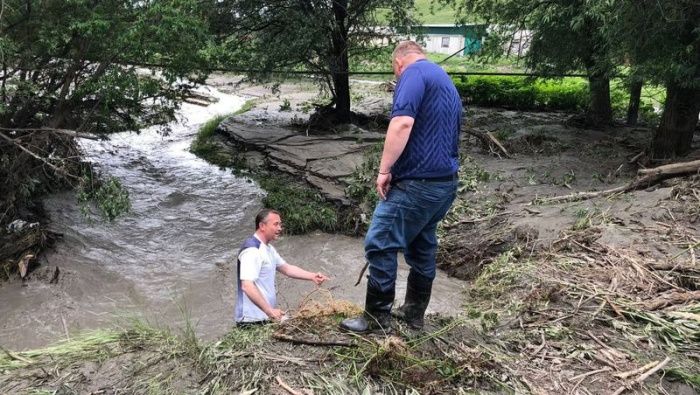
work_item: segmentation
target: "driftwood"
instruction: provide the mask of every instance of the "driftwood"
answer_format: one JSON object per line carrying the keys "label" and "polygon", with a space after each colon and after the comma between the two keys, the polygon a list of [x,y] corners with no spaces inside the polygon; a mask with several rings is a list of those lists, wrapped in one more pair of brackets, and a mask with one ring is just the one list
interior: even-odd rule
{"label": "driftwood", "polygon": [[352,347],[356,345],[352,342],[342,341],[319,341],[309,340],[298,338],[293,337],[285,334],[277,333],[273,333],[272,337],[278,340],[288,342],[295,344],[300,344],[316,346],[329,346]]}
{"label": "driftwood", "polygon": [[486,132],[486,136],[504,153],[506,157],[510,158],[511,156],[506,149],[494,135],[490,132]]}
{"label": "driftwood", "polygon": [[280,386],[284,389],[289,393],[293,395],[303,395],[303,393],[295,390],[288,385],[282,380],[280,376],[276,376],[276,380]]}
{"label": "driftwood", "polygon": [[41,227],[31,227],[19,234],[8,234],[0,235],[0,261],[8,259],[13,260],[21,256],[22,254],[32,250],[36,246],[45,243],[46,237],[47,236]]}
{"label": "driftwood", "polygon": [[664,294],[657,298],[646,302],[644,305],[645,309],[650,310],[657,310],[662,308],[687,302],[700,300],[700,291],[689,291],[685,292],[681,291],[674,291]]}
{"label": "driftwood", "polygon": [[470,135],[478,138],[484,146],[489,147],[494,145],[499,148],[502,153],[508,158],[512,157],[506,149],[494,135],[490,132],[482,132],[474,129],[468,128],[464,128],[463,131]]}
{"label": "driftwood", "polygon": [[662,180],[700,172],[700,159],[695,161],[675,163],[648,169],[642,169],[638,170],[637,177],[625,185],[610,189],[601,191],[578,192],[571,194],[541,199],[537,202],[544,204],[585,200],[625,192],[642,188],[646,188],[657,183]]}
{"label": "driftwood", "polygon": [[17,262],[18,268],[19,273],[21,278],[25,278],[29,270],[31,262],[35,257],[34,253],[29,252],[25,252],[22,256]]}
{"label": "driftwood", "polygon": [[666,357],[664,360],[654,366],[649,370],[645,373],[641,375],[636,379],[629,385],[624,385],[616,390],[612,395],[618,395],[622,393],[628,389],[633,385],[640,384],[650,377],[652,375],[663,368],[670,362],[670,358]]}

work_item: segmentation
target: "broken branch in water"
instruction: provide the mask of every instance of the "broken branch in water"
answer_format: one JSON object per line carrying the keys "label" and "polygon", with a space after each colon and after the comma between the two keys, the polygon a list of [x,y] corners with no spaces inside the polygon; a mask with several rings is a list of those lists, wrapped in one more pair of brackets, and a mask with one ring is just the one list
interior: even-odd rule
{"label": "broken branch in water", "polygon": [[367,260],[365,264],[359,273],[358,279],[354,285],[355,286],[359,285],[359,284],[361,281],[363,276],[369,265],[369,263]]}
{"label": "broken branch in water", "polygon": [[36,159],[42,162],[57,172],[69,177],[76,179],[80,178],[69,173],[63,169],[56,166],[51,163],[46,159],[42,157],[30,150],[25,147],[14,139],[11,138],[0,132],[0,137],[6,140],[16,146],[21,150],[25,152]]}
{"label": "broken branch in water", "polygon": [[45,127],[43,128],[6,128],[0,127],[0,131],[15,132],[26,132],[30,133],[37,132],[50,132],[67,135],[69,136],[94,140],[100,140],[101,138],[97,135],[79,132],[73,130],[52,128]]}

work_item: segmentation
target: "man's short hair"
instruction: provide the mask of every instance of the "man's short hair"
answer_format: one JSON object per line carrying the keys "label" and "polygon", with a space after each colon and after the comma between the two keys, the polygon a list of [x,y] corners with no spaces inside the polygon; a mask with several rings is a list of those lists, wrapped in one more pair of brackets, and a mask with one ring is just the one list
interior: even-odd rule
{"label": "man's short hair", "polygon": [[414,41],[408,40],[406,41],[402,41],[398,43],[394,50],[392,54],[392,60],[405,56],[411,53],[415,53],[418,54],[425,55],[423,48],[417,43]]}
{"label": "man's short hair", "polygon": [[255,218],[255,230],[258,230],[260,223],[262,223],[266,221],[269,214],[276,214],[280,216],[281,216],[279,212],[273,209],[266,208],[261,210],[257,213],[257,214]]}

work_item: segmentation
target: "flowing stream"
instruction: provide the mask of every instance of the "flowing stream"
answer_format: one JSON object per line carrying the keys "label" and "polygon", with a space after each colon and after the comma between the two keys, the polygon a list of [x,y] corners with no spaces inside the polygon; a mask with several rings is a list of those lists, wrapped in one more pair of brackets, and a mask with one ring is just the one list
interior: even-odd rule
{"label": "flowing stream", "polygon": [[[52,249],[43,256],[42,265],[60,267],[59,283],[50,285],[44,278],[25,282],[13,281],[0,285],[0,345],[13,351],[37,347],[93,329],[130,326],[136,319],[177,332],[192,323],[201,337],[212,340],[231,329],[235,294],[235,262],[238,246],[253,230],[254,217],[264,193],[255,183],[209,164],[187,151],[200,125],[217,115],[231,113],[242,106],[245,99],[209,88],[205,92],[217,98],[217,102],[206,107],[185,103],[179,113],[179,121],[170,125],[170,132],[166,135],[153,128],[139,133],[119,133],[104,141],[81,141],[87,156],[104,174],[118,177],[131,194],[132,211],[111,223],[86,218],[80,211],[73,193],[51,195],[45,202],[53,231],[63,235]],[[335,299],[346,299],[362,305],[364,301],[365,282],[354,288],[363,260],[362,239],[321,233],[284,237],[274,244],[286,260],[309,270],[326,272],[332,278],[324,285]],[[464,283],[439,272],[429,310],[449,314],[459,310]],[[294,310],[315,287],[311,282],[288,279],[278,275],[278,301],[283,309]],[[407,272],[405,263],[400,265],[397,304],[402,300]]]}

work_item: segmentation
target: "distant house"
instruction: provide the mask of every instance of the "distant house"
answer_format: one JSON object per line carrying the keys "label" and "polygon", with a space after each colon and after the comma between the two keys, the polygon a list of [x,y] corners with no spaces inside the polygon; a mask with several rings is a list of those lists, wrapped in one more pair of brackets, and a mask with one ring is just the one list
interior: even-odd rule
{"label": "distant house", "polygon": [[507,55],[508,56],[515,56],[518,58],[522,57],[529,49],[531,43],[532,35],[532,31],[528,30],[519,30],[514,32],[509,43],[506,43],[503,48]]}
{"label": "distant house", "polygon": [[450,54],[456,54],[459,56],[467,55],[478,52],[481,50],[484,39],[486,35],[487,25],[483,24],[469,24],[465,25],[443,24],[426,24],[416,28],[419,33],[419,37],[411,37],[422,44],[427,52]]}

